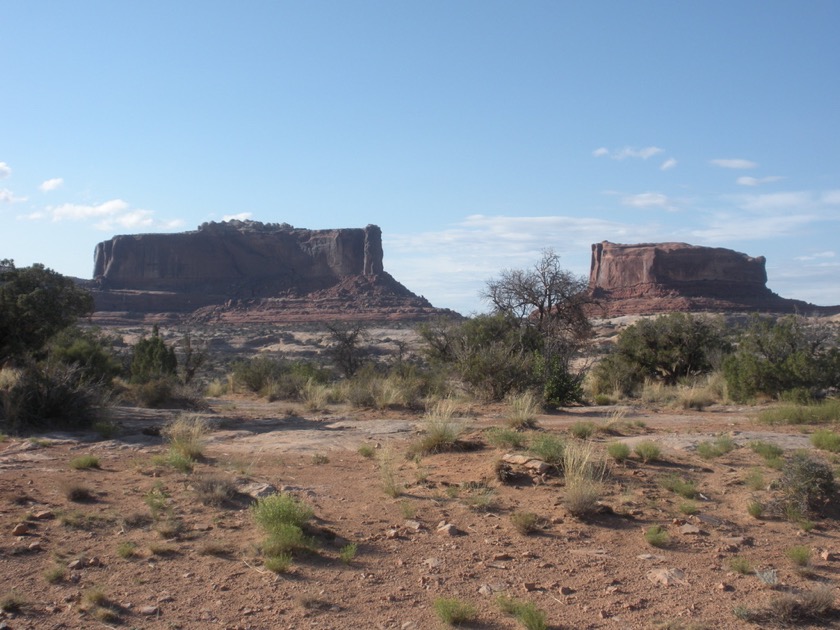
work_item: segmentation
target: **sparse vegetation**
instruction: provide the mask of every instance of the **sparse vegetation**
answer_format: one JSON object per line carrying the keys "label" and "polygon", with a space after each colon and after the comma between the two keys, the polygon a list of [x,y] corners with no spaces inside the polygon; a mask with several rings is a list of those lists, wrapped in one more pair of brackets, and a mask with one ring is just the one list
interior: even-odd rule
{"label": "sparse vegetation", "polygon": [[607,449],[608,455],[617,462],[623,462],[630,457],[631,451],[630,446],[623,442],[611,442]]}
{"label": "sparse vegetation", "polygon": [[509,449],[517,449],[522,448],[525,444],[527,439],[525,434],[513,429],[505,428],[496,427],[489,429],[485,433],[488,443],[498,448]]}
{"label": "sparse vegetation", "polygon": [[603,492],[603,481],[607,472],[606,464],[601,455],[590,442],[571,442],[565,446],[563,461],[563,468],[565,483],[563,502],[568,511],[575,517],[585,517],[594,511]]}
{"label": "sparse vegetation", "polygon": [[461,600],[454,598],[437,598],[434,602],[433,606],[436,614],[443,623],[450,626],[456,626],[473,621],[475,619],[477,612],[474,606]]}
{"label": "sparse vegetation", "polygon": [[670,537],[666,529],[659,525],[654,525],[645,530],[645,539],[648,544],[655,547],[666,547],[670,542]]}
{"label": "sparse vegetation", "polygon": [[195,479],[192,484],[198,499],[204,505],[220,507],[233,499],[236,494],[236,486],[232,480],[224,477],[213,475],[207,475]]}
{"label": "sparse vegetation", "polygon": [[0,611],[7,613],[20,613],[27,606],[27,602],[24,597],[14,590],[0,598]]}
{"label": "sparse vegetation", "polygon": [[510,409],[508,414],[507,423],[510,428],[519,430],[533,428],[536,426],[536,417],[541,409],[540,399],[530,390],[521,394],[513,395],[508,398],[508,402]]}
{"label": "sparse vegetation", "polygon": [[830,430],[825,429],[817,431],[811,435],[810,441],[815,448],[834,453],[840,453],[840,434]]}
{"label": "sparse vegetation", "polygon": [[456,408],[454,401],[447,399],[437,401],[426,414],[423,435],[410,446],[409,453],[414,454],[425,455],[454,450],[458,448],[458,440],[463,429],[461,423],[454,419]]}
{"label": "sparse vegetation", "polygon": [[823,586],[799,594],[791,593],[781,593],[773,597],[763,608],[754,610],[744,607],[738,607],[733,611],[736,617],[742,620],[758,624],[769,623],[787,625],[795,625],[807,622],[819,622],[826,621],[835,614],[834,603],[835,596],[832,588],[828,586]]}
{"label": "sparse vegetation", "polygon": [[581,439],[588,439],[597,432],[597,426],[592,422],[577,421],[570,426],[569,432],[574,438]]}
{"label": "sparse vegetation", "polygon": [[677,494],[687,499],[694,499],[698,497],[699,492],[692,481],[685,479],[675,474],[670,474],[660,478],[660,485],[664,488]]}
{"label": "sparse vegetation", "polygon": [[203,455],[206,437],[209,431],[207,423],[202,417],[191,414],[183,414],[174,421],[166,426],[160,433],[168,440],[171,452],[180,455],[182,459],[199,460]]}
{"label": "sparse vegetation", "polygon": [[748,514],[754,518],[758,519],[762,517],[764,513],[764,506],[761,502],[756,500],[753,500],[747,503],[747,510]]}
{"label": "sparse vegetation", "polygon": [[69,464],[71,468],[78,470],[84,470],[93,468],[98,469],[100,468],[100,462],[97,456],[89,454],[73,458]]}
{"label": "sparse vegetation", "polygon": [[529,444],[529,451],[543,461],[552,466],[558,471],[562,471],[563,467],[563,462],[566,445],[565,441],[561,438],[552,434],[546,433],[534,435]]}
{"label": "sparse vegetation", "polygon": [[341,548],[339,552],[339,556],[341,560],[344,564],[350,564],[355,558],[357,554],[358,550],[358,545],[355,543],[349,543]]}
{"label": "sparse vegetation", "polygon": [[368,459],[372,458],[375,454],[375,449],[373,445],[367,444],[362,444],[358,449],[358,453],[363,457]]}
{"label": "sparse vegetation", "polygon": [[543,521],[538,515],[532,512],[515,512],[510,515],[510,520],[517,532],[523,535],[529,535],[541,529]]}
{"label": "sparse vegetation", "polygon": [[810,567],[811,563],[811,556],[812,552],[810,547],[802,545],[797,545],[787,549],[785,553],[786,556],[796,567],[801,569]]}
{"label": "sparse vegetation", "polygon": [[636,444],[634,448],[634,453],[640,458],[643,463],[648,463],[658,461],[662,458],[661,448],[654,441],[645,440]]}
{"label": "sparse vegetation", "polygon": [[711,459],[719,457],[730,452],[735,448],[735,444],[731,437],[727,436],[718,436],[715,440],[702,442],[697,445],[697,453],[704,459]]}
{"label": "sparse vegetation", "polygon": [[731,558],[729,564],[731,570],[743,575],[748,575],[753,573],[754,569],[750,561],[746,558],[742,556],[736,556]]}
{"label": "sparse vegetation", "polygon": [[502,611],[512,616],[518,620],[526,630],[547,630],[548,627],[545,613],[539,609],[531,602],[524,602],[511,597],[503,596],[497,597],[497,604]]}

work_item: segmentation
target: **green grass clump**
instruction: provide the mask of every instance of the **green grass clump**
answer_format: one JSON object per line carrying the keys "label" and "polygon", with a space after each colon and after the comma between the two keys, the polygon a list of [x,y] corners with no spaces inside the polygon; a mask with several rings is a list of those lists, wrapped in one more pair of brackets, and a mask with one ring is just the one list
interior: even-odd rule
{"label": "green grass clump", "polygon": [[270,535],[276,532],[282,525],[293,525],[300,528],[314,516],[314,512],[311,507],[287,493],[273,495],[259,499],[251,508],[253,517],[256,523],[265,533]]}
{"label": "green grass clump", "polygon": [[26,601],[17,591],[13,590],[1,598],[0,599],[0,611],[7,613],[20,613],[27,605]]}
{"label": "green grass clump", "polygon": [[455,598],[437,598],[434,602],[433,606],[436,614],[443,623],[450,626],[454,626],[473,621],[477,614],[475,607],[468,603]]}
{"label": "green grass clump", "polygon": [[623,462],[629,458],[631,453],[631,449],[626,443],[620,442],[611,442],[607,448],[608,455],[617,462]]}
{"label": "green grass clump", "polygon": [[592,422],[577,421],[569,427],[569,433],[574,437],[578,439],[587,439],[594,435],[597,430],[597,426]]}
{"label": "green grass clump", "polygon": [[696,504],[692,501],[687,501],[680,504],[679,510],[682,514],[689,515],[695,515],[700,511]]}
{"label": "green grass clump", "polygon": [[211,475],[201,477],[193,482],[193,488],[200,502],[204,505],[217,507],[221,507],[230,501],[236,496],[237,490],[236,484],[230,479],[224,477]]}
{"label": "green grass clump", "polygon": [[770,424],[791,424],[795,425],[806,424],[826,424],[840,421],[840,400],[833,399],[814,404],[801,405],[787,404],[767,409],[759,413],[758,420],[763,423]]}
{"label": "green grass clump", "polygon": [[162,429],[161,433],[169,443],[171,452],[186,460],[196,460],[201,459],[206,441],[206,437],[209,432],[209,428],[205,420],[198,416],[184,414]]}
{"label": "green grass clump", "polygon": [[555,467],[557,470],[562,471],[563,460],[565,448],[565,442],[562,438],[549,434],[537,434],[531,440],[529,446],[529,451],[537,457],[548,464]]}
{"label": "green grass clump", "polygon": [[714,440],[704,442],[697,444],[697,451],[700,456],[705,459],[711,459],[719,457],[730,452],[735,448],[735,444],[731,437],[727,436],[720,436]]}
{"label": "green grass clump", "polygon": [[511,522],[516,530],[521,534],[528,535],[537,531],[541,528],[543,521],[538,515],[532,512],[515,512],[510,515]]}
{"label": "green grass clump", "polygon": [[834,453],[840,453],[840,434],[834,432],[829,430],[819,430],[812,434],[810,440],[813,446],[818,449],[828,451]]}
{"label": "green grass clump", "polygon": [[695,499],[700,494],[693,482],[682,478],[675,474],[671,474],[660,479],[660,486],[687,499]]}
{"label": "green grass clump", "polygon": [[321,465],[329,463],[329,459],[327,455],[321,453],[317,453],[312,455],[312,460],[311,460],[314,465]]}
{"label": "green grass clump", "polygon": [[563,462],[563,468],[565,480],[565,490],[563,498],[563,502],[568,511],[574,516],[583,517],[590,514],[596,510],[598,502],[604,491],[603,481],[607,474],[607,466],[601,454],[596,450],[591,442],[574,441],[566,445]]}
{"label": "green grass clump", "polygon": [[668,534],[666,529],[659,525],[653,525],[646,530],[645,537],[646,542],[652,546],[660,548],[668,545],[670,541],[670,537]]}
{"label": "green grass clump", "polygon": [[129,559],[135,557],[137,554],[137,547],[136,543],[129,541],[120,543],[117,547],[116,552],[119,557],[125,559]]}
{"label": "green grass clump", "polygon": [[634,450],[635,454],[641,459],[643,463],[647,463],[661,460],[662,455],[661,448],[653,441],[646,440],[638,443],[635,445]]}
{"label": "green grass clump", "polygon": [[368,459],[372,458],[375,454],[375,446],[368,444],[364,444],[359,447],[357,452],[363,457]]}
{"label": "green grass clump", "polygon": [[98,469],[100,468],[100,462],[97,456],[89,454],[73,458],[69,464],[71,468],[78,470],[84,470],[93,468]]}
{"label": "green grass clump", "polygon": [[63,581],[66,575],[66,568],[64,564],[56,563],[46,569],[43,574],[45,580],[51,584],[56,584]]}
{"label": "green grass clump", "polygon": [[263,560],[263,566],[268,570],[274,573],[279,574],[287,573],[291,567],[292,561],[292,555],[284,552],[280,552],[275,555],[266,556]]}
{"label": "green grass clump", "polygon": [[358,552],[358,547],[356,543],[349,543],[341,548],[339,552],[339,556],[341,560],[344,564],[350,564],[356,556]]}
{"label": "green grass clump", "polygon": [[531,390],[527,392],[513,396],[508,399],[508,403],[510,408],[507,419],[507,423],[510,428],[522,430],[528,428],[534,428],[536,425],[536,417],[541,410],[541,403],[538,397]]}
{"label": "green grass clump", "polygon": [[745,484],[751,489],[755,491],[760,491],[765,489],[767,485],[764,475],[761,469],[757,468],[752,468],[745,477]]}
{"label": "green grass clump", "polygon": [[499,596],[496,601],[500,609],[505,613],[513,616],[521,623],[526,630],[547,630],[548,627],[545,613],[537,608],[532,602],[524,602],[508,596]]}
{"label": "green grass clump", "polygon": [[754,573],[754,569],[749,560],[742,556],[736,556],[731,559],[729,564],[731,570],[743,575],[748,575]]}
{"label": "green grass clump", "polygon": [[508,449],[518,449],[523,447],[526,441],[526,436],[522,433],[514,429],[495,427],[486,431],[486,436],[488,443],[497,448]]}
{"label": "green grass clump", "polygon": [[454,419],[456,408],[455,402],[448,399],[439,401],[426,413],[424,431],[422,436],[409,446],[409,455],[426,455],[456,450],[459,446],[459,438],[463,430],[462,424]]}
{"label": "green grass clump", "polygon": [[785,555],[796,567],[803,568],[809,567],[811,563],[811,548],[803,545],[797,545],[786,550]]}
{"label": "green grass clump", "polygon": [[758,519],[762,517],[764,513],[764,505],[760,502],[756,500],[752,500],[747,505],[747,510],[748,514],[754,518]]}
{"label": "green grass clump", "polygon": [[772,460],[780,458],[784,452],[782,448],[775,444],[768,442],[758,440],[748,443],[751,450],[766,460]]}

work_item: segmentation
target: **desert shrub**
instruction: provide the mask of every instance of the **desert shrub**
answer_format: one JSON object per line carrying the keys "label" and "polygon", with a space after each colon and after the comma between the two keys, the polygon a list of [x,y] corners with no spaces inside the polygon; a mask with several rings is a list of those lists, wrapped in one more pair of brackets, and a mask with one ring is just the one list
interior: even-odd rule
{"label": "desert shrub", "polygon": [[830,399],[818,403],[802,404],[785,404],[763,410],[758,414],[758,421],[767,424],[791,424],[795,425],[806,424],[824,424],[840,421],[840,400]]}
{"label": "desert shrub", "polygon": [[339,557],[341,561],[345,564],[350,564],[356,556],[358,552],[358,545],[355,543],[349,543],[341,548],[339,552]]}
{"label": "desert shrub", "polygon": [[61,331],[51,338],[47,347],[49,360],[75,366],[79,369],[80,376],[85,382],[108,384],[116,376],[122,372],[122,364],[114,349],[117,340],[94,329],[83,329],[72,326]]}
{"label": "desert shrub", "polygon": [[492,445],[498,448],[512,448],[517,449],[523,447],[526,441],[526,436],[522,433],[514,429],[495,427],[487,430],[485,434],[488,442]]}
{"label": "desert shrub", "polygon": [[151,380],[177,376],[177,359],[174,348],[167,345],[160,335],[156,324],[150,338],[142,337],[133,347],[130,371],[132,383],[145,383]]}
{"label": "desert shrub", "polygon": [[263,566],[268,570],[274,573],[280,574],[287,573],[291,567],[292,561],[292,554],[284,552],[279,552],[274,555],[268,555],[263,560]]}
{"label": "desert shrub", "polygon": [[687,499],[694,499],[700,494],[693,482],[683,478],[675,474],[671,474],[665,476],[660,479],[660,486]]}
{"label": "desert shrub", "polygon": [[719,457],[730,452],[735,448],[735,444],[731,437],[727,436],[718,436],[715,440],[702,442],[697,445],[697,452],[703,459],[711,459]]}
{"label": "desert shrub", "polygon": [[82,470],[96,468],[96,469],[100,468],[99,458],[91,454],[87,454],[72,459],[69,464],[72,469]]}
{"label": "desert shrub", "polygon": [[251,508],[253,517],[258,526],[271,536],[281,525],[293,525],[300,528],[309,521],[314,515],[312,508],[290,495],[283,493],[260,498]]}
{"label": "desert shrub", "polygon": [[356,451],[363,457],[368,459],[373,457],[375,453],[375,447],[370,444],[362,444]]}
{"label": "desert shrub", "polygon": [[583,392],[583,381],[586,373],[572,371],[570,364],[570,357],[565,352],[548,356],[543,352],[535,355],[533,369],[535,382],[541,385],[543,404],[547,409],[555,409],[560,407],[582,402],[584,397]]}
{"label": "desert shrub", "polygon": [[527,391],[523,393],[509,396],[508,399],[509,410],[507,418],[507,423],[510,428],[515,429],[519,429],[532,428],[536,426],[536,417],[541,409],[541,402],[537,396],[531,391]]}
{"label": "desert shrub", "polygon": [[840,379],[840,353],[835,339],[825,330],[808,326],[803,318],[791,315],[778,319],[753,316],[747,329],[740,337],[737,351],[723,362],[723,369],[730,395],[737,401],[745,401],[760,394],[780,398],[787,392],[795,391],[797,399],[812,398],[815,391],[834,386]]}
{"label": "desert shrub", "polygon": [[546,433],[534,435],[529,445],[529,451],[541,460],[554,467],[559,471],[562,471],[563,461],[566,443],[561,437]]}
{"label": "desert shrub", "polygon": [[182,414],[175,420],[164,427],[161,432],[163,436],[169,443],[170,449],[183,457],[194,460],[202,457],[207,435],[210,431],[206,421],[199,416]]}
{"label": "desert shrub", "polygon": [[829,430],[820,430],[812,434],[810,440],[811,442],[816,448],[834,453],[840,452],[840,434],[834,432]]}
{"label": "desert shrub", "polygon": [[834,476],[831,468],[823,462],[814,459],[804,452],[796,452],[791,456],[782,469],[782,474],[778,483],[782,496],[782,509],[786,516],[794,521],[813,513],[820,513],[833,498],[836,491]]}
{"label": "desert shrub", "polygon": [[563,498],[563,502],[568,511],[574,516],[583,517],[593,512],[597,508],[597,503],[603,492],[603,481],[607,472],[606,463],[590,442],[572,442],[566,445],[563,456],[563,471],[565,482],[565,490]]}
{"label": "desert shrub", "polygon": [[647,463],[660,460],[662,456],[661,449],[656,443],[648,440],[642,441],[636,444],[634,448],[634,453],[645,463]]}
{"label": "desert shrub", "polygon": [[517,532],[524,535],[528,535],[537,531],[542,527],[543,521],[538,515],[532,512],[515,512],[510,515],[510,520]]}
{"label": "desert shrub", "polygon": [[630,447],[626,443],[620,442],[611,442],[607,449],[609,456],[618,462],[622,462],[629,458],[631,451]]}
{"label": "desert shrub", "polygon": [[771,460],[779,458],[783,455],[784,451],[781,447],[773,443],[758,440],[748,443],[751,450],[766,460]]}
{"label": "desert shrub", "polygon": [[700,511],[696,504],[692,501],[687,501],[680,504],[678,509],[681,513],[687,515],[695,515]]}
{"label": "desert shrub", "polygon": [[527,630],[547,630],[548,627],[545,613],[537,608],[532,602],[524,602],[520,600],[502,595],[497,598],[497,604],[502,611],[516,618],[523,626]]}
{"label": "desert shrub", "polygon": [[427,412],[425,416],[423,435],[409,447],[409,454],[417,454],[422,455],[431,454],[458,449],[458,440],[463,430],[463,425],[453,417],[456,412],[456,406],[453,400],[442,400],[435,403]]}
{"label": "desert shrub", "polygon": [[10,434],[52,428],[75,429],[89,426],[97,417],[97,411],[106,403],[107,393],[100,385],[86,381],[79,367],[57,363],[52,364],[28,362],[24,367],[15,371],[6,370],[3,384],[0,388],[0,429]]}
{"label": "desert shrub", "polygon": [[748,514],[754,518],[758,519],[762,517],[764,513],[764,506],[761,502],[756,500],[753,500],[747,503],[747,510]]}
{"label": "desert shrub", "polygon": [[668,545],[670,541],[670,537],[668,534],[666,529],[659,525],[653,525],[646,530],[644,536],[647,543],[655,547],[664,547]]}
{"label": "desert shrub", "polygon": [[659,380],[669,385],[675,385],[680,379],[710,372],[714,369],[729,346],[722,320],[682,313],[674,313],[650,319],[642,319],[620,333],[613,352],[596,366],[593,376],[595,393],[608,393],[619,391],[626,395],[630,395],[639,388],[645,378]]}
{"label": "desert shrub", "polygon": [[233,499],[236,495],[236,486],[231,480],[223,477],[208,474],[192,481],[193,488],[200,502],[205,505],[218,507],[223,505]]}
{"label": "desert shrub", "polygon": [[433,607],[438,618],[445,624],[451,626],[459,625],[474,620],[477,614],[475,607],[468,603],[454,598],[437,598],[434,602]]}
{"label": "desert shrub", "polygon": [[811,562],[811,557],[812,551],[810,547],[802,545],[796,545],[786,550],[785,553],[786,557],[798,568],[806,568],[810,566]]}
{"label": "desert shrub", "polygon": [[731,558],[729,564],[731,570],[743,575],[748,575],[753,573],[754,569],[750,561],[746,558],[742,556],[736,556]]}
{"label": "desert shrub", "polygon": [[577,421],[570,426],[569,433],[574,437],[578,439],[587,439],[596,433],[597,428],[595,424],[591,422]]}
{"label": "desert shrub", "polygon": [[397,498],[403,493],[403,486],[399,483],[394,466],[394,461],[393,454],[388,450],[383,452],[379,460],[380,475],[382,483],[382,488],[386,495],[392,498]]}

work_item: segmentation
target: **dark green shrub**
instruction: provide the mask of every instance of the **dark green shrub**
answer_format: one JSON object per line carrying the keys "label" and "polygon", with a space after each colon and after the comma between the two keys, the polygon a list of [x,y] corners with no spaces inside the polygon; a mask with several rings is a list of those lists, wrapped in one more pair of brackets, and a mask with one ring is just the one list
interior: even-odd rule
{"label": "dark green shrub", "polygon": [[107,384],[122,372],[122,364],[114,350],[116,340],[95,330],[68,327],[60,332],[51,339],[48,348],[50,361],[78,367],[82,378],[89,382],[99,382]]}
{"label": "dark green shrub", "polygon": [[145,383],[152,380],[175,376],[177,371],[177,360],[174,349],[166,344],[159,333],[158,327],[154,325],[152,337],[148,338],[143,337],[136,343],[133,349],[130,371],[132,383]]}
{"label": "dark green shrub", "polygon": [[631,395],[647,377],[672,385],[683,379],[711,372],[729,348],[722,320],[682,313],[673,313],[652,319],[643,319],[624,330],[619,336],[614,352],[598,364],[593,374],[595,393],[608,394],[617,390],[626,395]]}
{"label": "dark green shrub", "polygon": [[787,316],[778,320],[755,316],[739,341],[737,352],[724,360],[723,369],[730,396],[735,400],[744,401],[761,394],[779,398],[790,398],[800,401],[812,399],[815,392],[834,386],[840,381],[840,351],[837,347],[837,341],[822,330],[807,326],[803,319],[795,316]]}
{"label": "dark green shrub", "polygon": [[837,488],[835,484],[834,475],[831,468],[824,463],[811,457],[807,453],[799,451],[793,454],[783,467],[779,485],[784,501],[783,508],[786,515],[794,520],[804,517],[812,513],[820,513],[833,498]]}
{"label": "dark green shrub", "polygon": [[53,427],[67,429],[87,427],[96,419],[96,409],[104,403],[105,393],[99,385],[85,381],[80,368],[61,364],[50,365],[30,363],[19,371],[14,381],[0,390],[0,426],[3,432],[14,434]]}

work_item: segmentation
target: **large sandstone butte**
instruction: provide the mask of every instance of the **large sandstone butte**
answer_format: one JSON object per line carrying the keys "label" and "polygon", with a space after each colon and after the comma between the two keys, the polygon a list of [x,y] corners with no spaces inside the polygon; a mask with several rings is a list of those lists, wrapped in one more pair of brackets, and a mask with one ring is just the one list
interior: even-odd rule
{"label": "large sandstone butte", "polygon": [[191,313],[193,318],[210,321],[317,321],[340,319],[420,319],[443,312],[408,290],[384,271],[381,229],[375,225],[359,228],[324,230],[297,229],[287,224],[235,221],[205,223],[194,231],[172,234],[121,235],[96,245],[93,289],[99,320],[109,319],[105,312],[125,316],[165,313]]}
{"label": "large sandstone butte", "polygon": [[830,314],[838,312],[839,307],[820,307],[801,301],[782,298],[768,288],[764,257],[752,257],[729,249],[695,246],[683,243],[617,244],[605,241],[592,245],[592,251],[589,290],[600,306],[599,312],[608,317],[631,314],[648,314],[675,311],[752,311]]}

